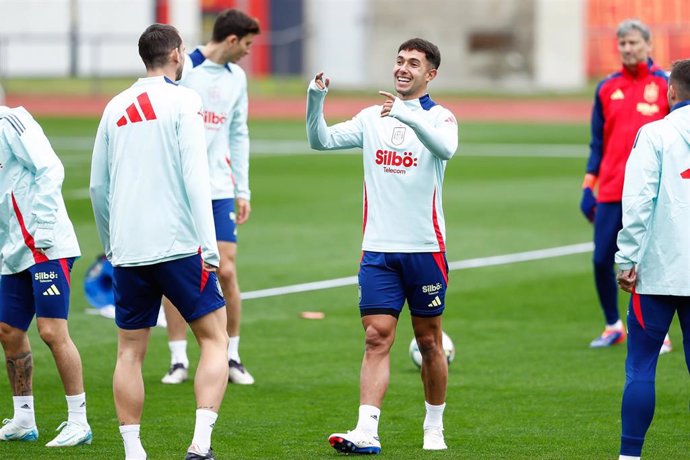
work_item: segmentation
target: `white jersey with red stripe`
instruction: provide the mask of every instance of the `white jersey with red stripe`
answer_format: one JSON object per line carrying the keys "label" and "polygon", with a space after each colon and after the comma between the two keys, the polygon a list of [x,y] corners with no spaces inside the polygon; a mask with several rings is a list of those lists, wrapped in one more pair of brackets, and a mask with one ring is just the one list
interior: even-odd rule
{"label": "white jersey with red stripe", "polygon": [[445,252],[445,223],[442,205],[442,187],[446,163],[454,154],[458,145],[458,128],[456,119],[450,111],[435,103],[426,95],[419,99],[404,101],[396,98],[389,116],[380,117],[381,106],[373,106],[365,109],[350,120],[328,127],[323,116],[323,103],[327,90],[320,90],[312,80],[308,91],[307,108],[307,134],[311,147],[318,150],[333,150],[359,147],[363,149],[364,181],[364,232],[362,249],[366,251],[387,252]]}
{"label": "white jersey with red stripe", "polygon": [[[64,168],[40,126],[24,107],[11,108],[0,105],[0,273],[5,274],[19,273],[40,262],[71,257],[77,257],[81,255],[74,229],[67,213],[61,191],[64,175]],[[41,248],[48,247],[44,253],[37,251],[37,247]]]}
{"label": "white jersey with red stripe", "polygon": [[90,189],[98,232],[106,253],[114,266],[131,266],[150,265],[192,255],[200,250],[204,261],[217,267],[219,262],[213,219],[201,99],[194,91],[178,86],[166,77],[139,78],[135,84],[112,99],[106,107],[97,132],[92,161]]}
{"label": "white jersey with red stripe", "polygon": [[201,53],[201,48],[197,48],[186,57],[183,75],[179,83],[183,86],[193,89],[201,96],[204,108],[204,117],[212,195],[213,199],[240,198],[250,200],[249,177],[249,138],[247,122],[248,112],[247,80],[244,70],[239,66],[233,63],[222,65],[208,59]]}

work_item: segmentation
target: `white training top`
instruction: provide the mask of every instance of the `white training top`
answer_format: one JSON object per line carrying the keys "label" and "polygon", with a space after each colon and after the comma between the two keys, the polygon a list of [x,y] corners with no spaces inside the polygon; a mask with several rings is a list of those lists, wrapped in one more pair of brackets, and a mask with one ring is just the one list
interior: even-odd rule
{"label": "white training top", "polygon": [[458,146],[458,128],[456,119],[450,111],[436,104],[426,95],[419,99],[404,101],[396,98],[389,116],[381,118],[380,114],[382,106],[374,106],[364,109],[351,120],[328,127],[323,116],[323,102],[328,89],[320,90],[312,79],[308,90],[307,107],[307,136],[312,148],[319,150],[333,150],[359,147],[363,149],[364,181],[364,225],[363,250],[381,252],[445,252],[445,223],[442,205],[442,185],[446,163],[454,154]]}
{"label": "white training top", "polygon": [[211,181],[212,199],[240,198],[250,200],[249,177],[249,138],[247,122],[248,112],[247,81],[245,71],[233,62],[222,66],[206,58],[198,48],[186,56],[183,74],[180,84],[196,91],[202,97],[208,152],[208,162]]}
{"label": "white training top", "polygon": [[112,99],[106,107],[98,129],[93,153],[90,191],[99,235],[107,256],[114,266],[129,266],[150,265],[195,254],[200,250],[204,261],[217,267],[219,262],[213,219],[205,141],[200,97],[192,90],[178,86],[166,77],[139,78],[135,84]]}
{"label": "white training top", "polygon": [[[71,257],[81,256],[75,232],[67,214],[61,191],[64,175],[64,168],[40,126],[23,107],[11,108],[0,105],[0,273],[5,274],[16,274],[40,262]],[[45,249],[45,255],[35,249]]]}

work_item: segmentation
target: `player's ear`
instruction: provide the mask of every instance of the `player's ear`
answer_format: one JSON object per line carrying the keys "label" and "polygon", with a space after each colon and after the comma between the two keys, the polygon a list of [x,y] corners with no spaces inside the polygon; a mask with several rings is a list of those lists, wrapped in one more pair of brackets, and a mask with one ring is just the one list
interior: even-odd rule
{"label": "player's ear", "polygon": [[234,46],[240,41],[237,35],[232,34],[225,38],[226,43],[231,46]]}
{"label": "player's ear", "polygon": [[426,79],[427,83],[431,81],[436,77],[437,73],[437,69],[435,68],[430,68],[427,72],[427,74]]}

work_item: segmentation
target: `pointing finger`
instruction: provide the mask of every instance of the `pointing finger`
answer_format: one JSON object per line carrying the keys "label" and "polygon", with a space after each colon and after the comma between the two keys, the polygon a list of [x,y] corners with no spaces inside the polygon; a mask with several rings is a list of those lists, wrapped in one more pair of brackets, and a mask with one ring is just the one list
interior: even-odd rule
{"label": "pointing finger", "polygon": [[384,91],[378,91],[379,94],[387,98],[387,99],[394,100],[396,96],[388,92]]}

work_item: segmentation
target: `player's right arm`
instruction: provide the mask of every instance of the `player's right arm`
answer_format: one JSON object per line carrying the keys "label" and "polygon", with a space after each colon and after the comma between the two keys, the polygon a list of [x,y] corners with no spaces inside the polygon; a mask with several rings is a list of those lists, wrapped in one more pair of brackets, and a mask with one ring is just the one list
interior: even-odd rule
{"label": "player's right arm", "polygon": [[599,173],[599,170],[603,155],[604,122],[605,122],[600,92],[603,81],[598,86],[595,93],[595,99],[592,111],[591,120],[591,131],[590,154],[588,159],[586,173],[583,182],[582,189],[583,191],[580,205],[581,211],[586,218],[591,222],[593,221],[596,209],[596,198],[594,192]]}
{"label": "player's right arm", "polygon": [[188,201],[191,207],[192,215],[200,241],[202,259],[207,264],[214,267],[219,267],[219,255],[217,247],[213,216],[210,183],[201,98],[191,90],[186,90],[187,96],[182,99],[177,135],[180,148],[180,157],[182,169],[182,176]]}
{"label": "player's right arm", "polygon": [[110,259],[112,253],[111,249],[110,240],[109,224],[110,216],[109,190],[110,186],[110,173],[108,155],[107,109],[98,127],[93,150],[90,180],[90,194],[99,238],[103,246],[106,257]]}
{"label": "player's right arm", "polygon": [[622,230],[618,233],[617,244],[619,249],[615,256],[615,260],[621,270],[631,270],[639,260],[639,251],[646,237],[654,212],[659,191],[661,170],[661,164],[660,149],[656,147],[654,140],[650,132],[649,126],[643,126],[640,130],[626,165],[622,202]]}
{"label": "player's right arm", "polygon": [[28,112],[22,108],[12,109],[9,119],[14,129],[6,131],[11,135],[8,142],[17,161],[34,174],[37,190],[30,208],[36,223],[36,228],[34,233],[35,247],[39,249],[48,249],[55,244],[54,228],[57,222],[58,202],[64,177],[64,168],[40,126]]}
{"label": "player's right arm", "polygon": [[351,120],[336,124],[330,127],[327,124],[323,115],[323,106],[325,97],[328,91],[329,79],[324,79],[321,71],[309,84],[307,98],[307,115],[306,119],[307,137],[311,148],[318,150],[334,150],[361,147],[363,146],[363,130],[360,120],[356,117]]}

